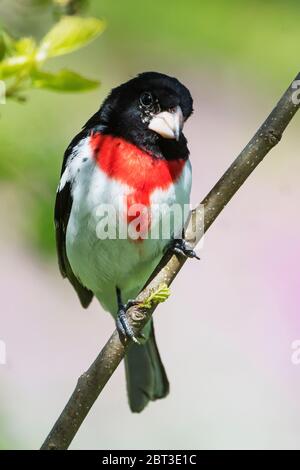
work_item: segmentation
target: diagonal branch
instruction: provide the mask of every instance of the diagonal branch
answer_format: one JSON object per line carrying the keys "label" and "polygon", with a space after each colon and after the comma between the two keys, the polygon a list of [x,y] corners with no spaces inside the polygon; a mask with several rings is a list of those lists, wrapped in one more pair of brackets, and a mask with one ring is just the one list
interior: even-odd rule
{"label": "diagonal branch", "polygon": [[[199,206],[192,211],[186,231],[186,240],[194,247],[216,218],[247,178],[268,153],[280,140],[285,129],[300,106],[300,100],[297,95],[296,87],[300,82],[300,72],[282,97],[274,109],[247,145]],[[42,446],[42,450],[59,449],[67,449],[98,396],[123,358],[130,343],[122,344],[116,329],[91,366],[79,379],[75,389],[68,402]],[[162,284],[170,285],[184,264],[185,258],[178,256],[166,254],[144,288],[138,296],[137,300],[144,302],[152,292],[157,290]],[[145,309],[134,307],[127,313],[129,322],[136,335],[140,331],[150,318],[156,307]]]}

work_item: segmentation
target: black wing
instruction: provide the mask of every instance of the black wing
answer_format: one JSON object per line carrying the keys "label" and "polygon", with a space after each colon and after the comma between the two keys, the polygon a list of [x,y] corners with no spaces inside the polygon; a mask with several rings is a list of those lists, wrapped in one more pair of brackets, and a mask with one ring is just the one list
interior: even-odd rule
{"label": "black wing", "polygon": [[[54,214],[56,238],[56,244],[59,267],[63,277],[67,277],[75,289],[79,297],[81,303],[84,308],[87,308],[93,297],[93,293],[82,285],[73,272],[67,257],[66,248],[66,232],[73,201],[71,190],[71,182],[66,182],[65,186],[60,190],[57,191]],[[64,173],[68,158],[71,154],[72,150],[78,141],[85,135],[82,131],[70,144],[65,153],[62,168],[61,175]]]}

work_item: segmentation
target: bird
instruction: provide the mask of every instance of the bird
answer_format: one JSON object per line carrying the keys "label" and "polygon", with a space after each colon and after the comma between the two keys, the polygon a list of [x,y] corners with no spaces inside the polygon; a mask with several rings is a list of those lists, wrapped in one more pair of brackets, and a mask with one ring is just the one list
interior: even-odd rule
{"label": "bird", "polygon": [[[169,383],[156,342],[152,319],[143,329],[143,342],[138,342],[126,318],[126,312],[167,250],[171,249],[179,256],[198,258],[193,249],[185,242],[182,234],[187,216],[183,217],[174,229],[165,238],[159,230],[156,237],[145,236],[169,216],[174,205],[182,206],[189,205],[192,179],[192,172],[187,141],[183,133],[183,126],[193,112],[193,99],[188,89],[176,78],[157,72],[144,72],[112,89],[98,110],[85,124],[66,149],[56,196],[54,216],[58,262],[62,276],[68,279],[77,293],[82,306],[87,308],[95,296],[103,307],[114,317],[121,340],[133,339],[125,357],[125,370],[129,405],[132,412],[141,412],[149,402],[165,397],[169,392]],[[135,236],[123,236],[129,225],[137,220]],[[142,207],[137,213],[130,214],[130,209],[135,206]],[[105,210],[111,213],[104,217]],[[164,207],[161,211],[156,207]]]}

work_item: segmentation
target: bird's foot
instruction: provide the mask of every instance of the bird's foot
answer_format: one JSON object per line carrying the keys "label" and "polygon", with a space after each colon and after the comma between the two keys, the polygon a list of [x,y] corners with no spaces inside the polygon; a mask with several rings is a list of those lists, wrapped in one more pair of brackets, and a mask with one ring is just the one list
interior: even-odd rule
{"label": "bird's foot", "polygon": [[199,260],[201,260],[200,259],[192,247],[183,239],[176,239],[172,242],[171,249],[175,254],[180,254],[186,257],[191,258],[195,258]]}
{"label": "bird's foot", "polygon": [[[129,324],[126,314],[128,310],[130,308],[139,304],[139,302],[135,300],[129,300],[125,305],[123,304],[119,304],[119,307],[116,322],[116,326],[119,333],[123,338],[130,339],[134,341],[135,343],[140,344],[140,340],[135,336],[133,331],[130,325]],[[143,339],[143,335],[141,335],[142,340]]]}

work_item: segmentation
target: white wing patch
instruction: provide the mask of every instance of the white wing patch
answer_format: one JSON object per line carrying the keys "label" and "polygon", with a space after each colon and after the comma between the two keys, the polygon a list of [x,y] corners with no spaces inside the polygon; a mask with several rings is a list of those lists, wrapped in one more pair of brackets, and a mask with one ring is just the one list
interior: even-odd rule
{"label": "white wing patch", "polygon": [[74,180],[84,164],[90,162],[93,158],[93,153],[90,147],[89,142],[90,137],[86,137],[79,142],[73,149],[67,161],[65,170],[61,177],[60,182],[58,188],[58,192],[63,189],[67,182],[74,181]]}

